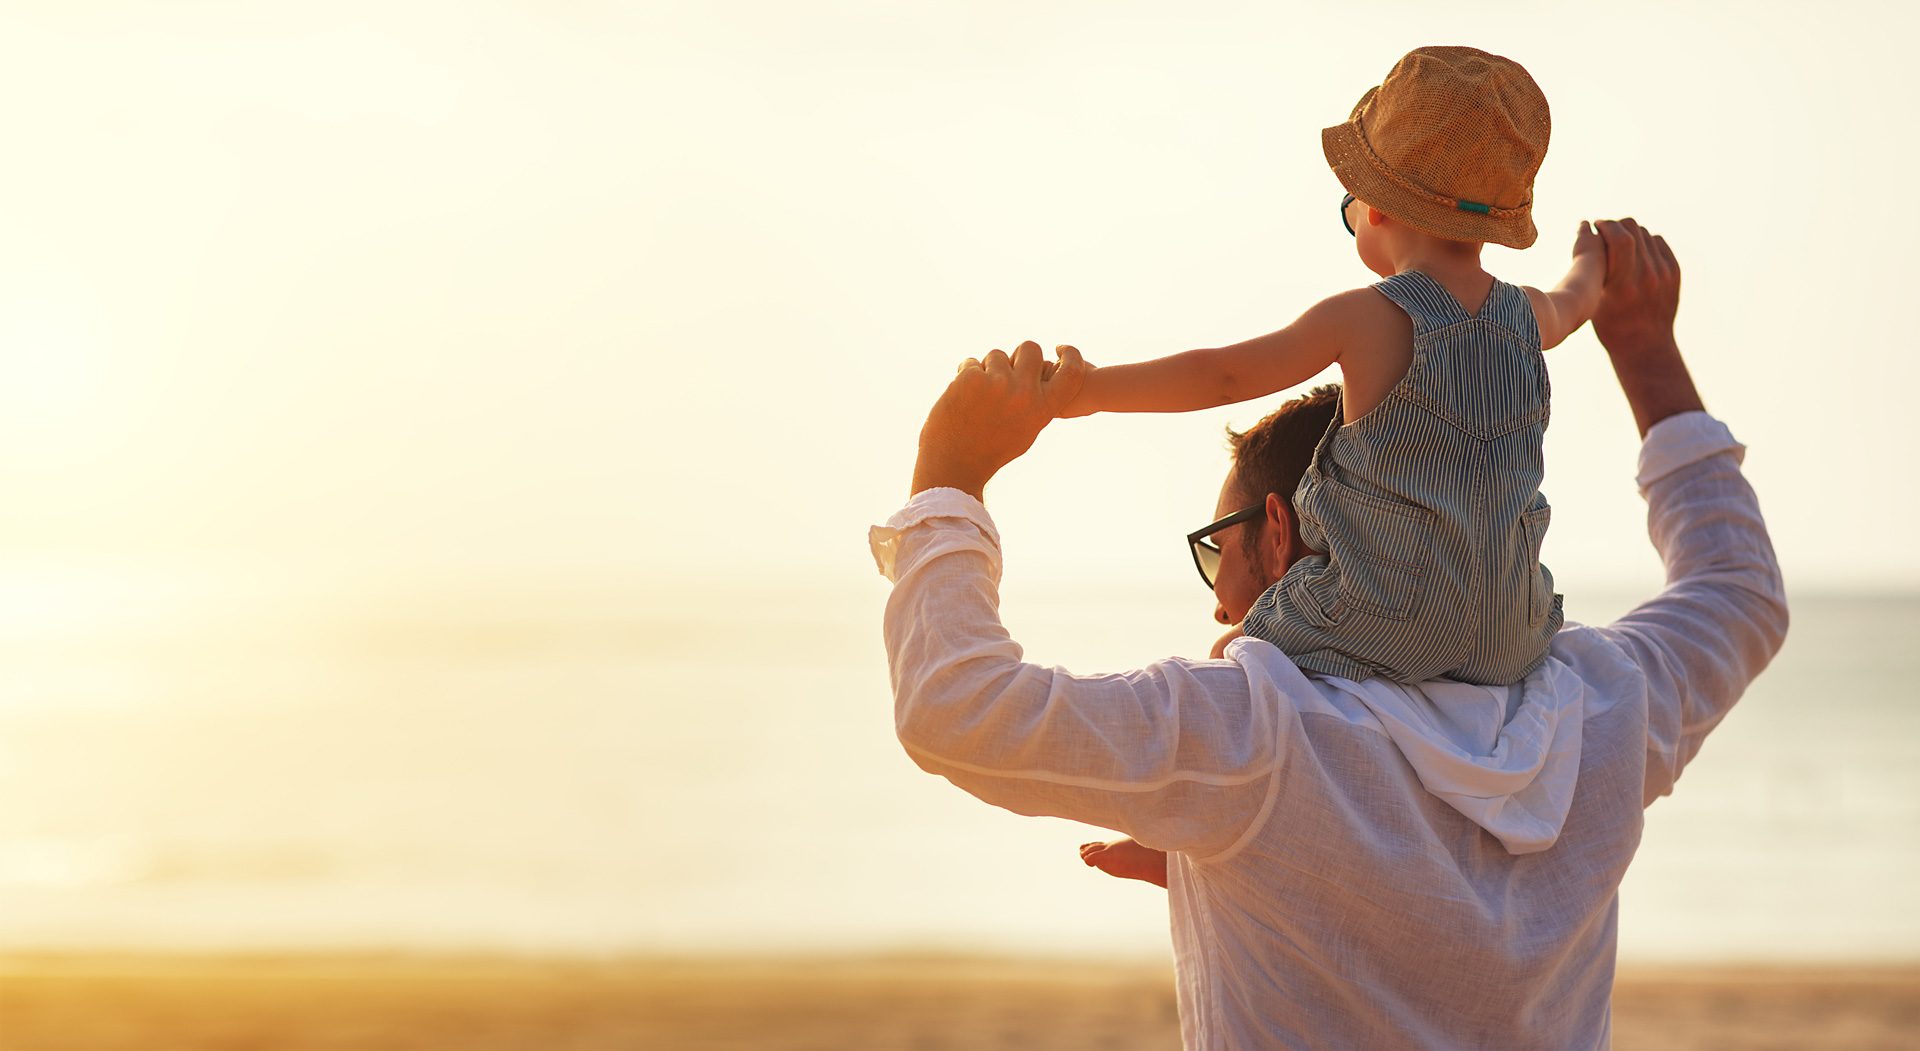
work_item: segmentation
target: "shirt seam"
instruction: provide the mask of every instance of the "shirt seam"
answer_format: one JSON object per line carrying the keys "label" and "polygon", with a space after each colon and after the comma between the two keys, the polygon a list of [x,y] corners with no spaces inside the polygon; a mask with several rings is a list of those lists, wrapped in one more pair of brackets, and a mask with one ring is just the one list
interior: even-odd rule
{"label": "shirt seam", "polygon": [[[1262,805],[1239,837],[1223,850],[1207,855],[1188,855],[1195,864],[1220,864],[1229,861],[1245,848],[1266,825],[1277,803],[1279,776],[1284,757],[1285,742],[1288,736],[1285,726],[1276,725],[1274,736],[1275,758],[1267,775],[1268,783]],[[1283,720],[1275,720],[1278,725]]]}
{"label": "shirt seam", "polygon": [[1039,769],[1011,770],[983,766],[949,758],[938,752],[903,742],[906,751],[963,772],[1012,780],[1031,781],[1083,789],[1127,793],[1149,793],[1159,791],[1174,784],[1186,782],[1218,787],[1236,787],[1275,775],[1279,765],[1277,760],[1259,771],[1245,775],[1223,775],[1181,771],[1150,781],[1129,781],[1064,774]]}

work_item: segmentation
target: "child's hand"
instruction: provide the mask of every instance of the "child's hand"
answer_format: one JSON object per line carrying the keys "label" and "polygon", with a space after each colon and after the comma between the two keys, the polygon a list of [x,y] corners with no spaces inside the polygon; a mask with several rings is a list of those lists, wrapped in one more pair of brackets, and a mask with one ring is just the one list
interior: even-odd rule
{"label": "child's hand", "polygon": [[1220,637],[1213,645],[1209,658],[1216,660],[1224,659],[1226,647],[1234,640],[1244,636],[1242,625],[1237,624],[1229,631]]}
{"label": "child's hand", "polygon": [[1076,348],[1065,345],[1056,346],[1057,363],[1048,363],[1043,368],[1043,378],[1050,388],[1056,388],[1069,399],[1058,413],[1058,418],[1068,418],[1089,415],[1099,411],[1098,407],[1086,393],[1087,380],[1096,371],[1096,367],[1084,361]]}
{"label": "child's hand", "polygon": [[1588,222],[1583,221],[1577,234],[1573,248],[1572,257],[1577,265],[1584,261],[1584,257],[1591,257],[1596,260],[1604,281],[1606,261],[1606,246],[1597,229]]}

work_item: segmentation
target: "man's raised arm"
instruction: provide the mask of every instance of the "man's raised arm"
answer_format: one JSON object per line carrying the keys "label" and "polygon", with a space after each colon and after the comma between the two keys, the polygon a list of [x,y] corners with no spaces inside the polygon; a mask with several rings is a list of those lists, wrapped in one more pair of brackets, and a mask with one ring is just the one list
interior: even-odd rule
{"label": "man's raised arm", "polygon": [[1043,368],[1038,347],[1027,342],[1010,357],[998,351],[964,365],[930,413],[921,434],[911,500],[885,524],[870,531],[870,545],[881,570],[894,584],[884,621],[898,737],[915,762],[985,801],[1022,814],[1063,817],[1123,832],[1156,849],[1208,856],[1230,849],[1251,826],[1273,786],[1287,701],[1264,676],[1257,682],[1237,663],[1168,661],[1127,673],[1087,676],[1027,662],[999,619],[1000,537],[981,500],[987,480],[1025,451],[1075,391],[1079,359],[1065,347],[1054,370]]}
{"label": "man's raised arm", "polygon": [[1591,323],[1607,352],[1644,440],[1638,481],[1649,503],[1649,531],[1667,569],[1666,590],[1603,630],[1644,675],[1648,720],[1645,803],[1666,794],[1701,744],[1784,643],[1788,618],[1782,579],[1756,497],[1739,470],[1743,449],[1723,424],[1707,415],[1673,336],[1680,286],[1679,264],[1665,241],[1628,220],[1599,224],[1608,249],[1608,275],[1602,305]]}

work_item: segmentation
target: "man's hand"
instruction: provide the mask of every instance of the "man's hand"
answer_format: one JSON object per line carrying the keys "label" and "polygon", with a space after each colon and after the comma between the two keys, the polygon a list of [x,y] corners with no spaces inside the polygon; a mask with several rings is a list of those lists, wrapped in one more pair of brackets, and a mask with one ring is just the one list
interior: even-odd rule
{"label": "man's hand", "polygon": [[1608,353],[1642,436],[1656,423],[1675,414],[1702,409],[1701,400],[1677,348],[1674,333],[1680,290],[1680,268],[1663,237],[1654,236],[1630,218],[1619,221],[1602,221],[1598,228],[1607,250],[1606,279],[1600,305],[1591,319],[1595,334]]}
{"label": "man's hand", "polygon": [[1598,235],[1606,245],[1607,270],[1603,300],[1592,321],[1596,335],[1612,354],[1633,353],[1649,347],[1672,345],[1680,291],[1680,267],[1663,237],[1655,236],[1630,219],[1600,222]]}
{"label": "man's hand", "polygon": [[1059,362],[1045,363],[1038,345],[1030,341],[1021,343],[1011,357],[997,348],[982,359],[968,359],[932,408],[920,434],[919,451],[912,482],[912,493],[936,487],[955,487],[981,500],[985,484],[999,469],[1028,450],[1042,429],[1071,403],[1086,375],[1077,351],[1070,347],[1058,347]]}

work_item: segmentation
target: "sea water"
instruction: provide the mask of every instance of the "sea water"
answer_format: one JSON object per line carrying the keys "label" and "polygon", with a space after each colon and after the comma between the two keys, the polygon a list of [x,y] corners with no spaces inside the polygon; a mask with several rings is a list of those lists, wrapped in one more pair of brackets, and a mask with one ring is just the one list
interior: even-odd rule
{"label": "sea water", "polygon": [[[132,628],[77,622],[5,640],[9,679],[0,690],[0,950],[362,950],[581,953],[968,951],[1155,957],[1168,952],[1164,894],[1084,868],[1074,847],[1110,832],[999,811],[916,769],[894,740],[879,623],[886,585],[790,589],[756,599],[750,623],[730,614],[736,598],[605,593],[334,607]],[[1920,597],[1798,596],[1789,645],[1648,818],[1645,840],[1622,893],[1621,951],[1626,960],[1909,960],[1920,956],[1920,651]],[[1032,659],[1092,672],[1204,651],[1214,632],[1194,594],[1037,587],[1008,595],[1004,615]],[[1610,619],[1627,599],[1573,601],[1578,620]]]}

